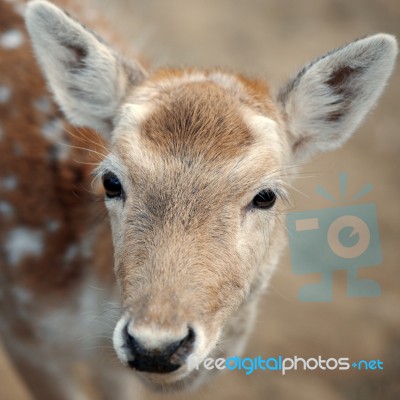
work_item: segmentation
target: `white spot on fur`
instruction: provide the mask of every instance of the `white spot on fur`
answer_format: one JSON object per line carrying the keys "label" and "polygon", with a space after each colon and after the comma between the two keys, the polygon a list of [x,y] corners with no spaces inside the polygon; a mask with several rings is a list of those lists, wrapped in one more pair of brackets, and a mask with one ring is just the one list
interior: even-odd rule
{"label": "white spot on fur", "polygon": [[0,201],[0,214],[8,218],[12,217],[14,214],[14,210],[12,206],[7,202],[3,201]]}
{"label": "white spot on fur", "polygon": [[61,225],[59,221],[55,220],[51,220],[47,222],[46,227],[48,231],[53,233],[59,230],[60,226]]}
{"label": "white spot on fur", "polygon": [[14,190],[17,186],[17,180],[15,177],[11,176],[7,176],[0,181],[0,188],[4,190],[5,191],[10,191]]}
{"label": "white spot on fur", "polygon": [[79,252],[79,248],[78,245],[74,244],[68,247],[64,255],[64,261],[67,263],[69,263],[74,260],[77,256]]}
{"label": "white spot on fur", "polygon": [[6,103],[10,100],[11,96],[11,90],[8,86],[4,85],[0,85],[0,104],[4,104]]}
{"label": "white spot on fur", "polygon": [[14,154],[17,156],[22,156],[24,154],[24,150],[22,145],[19,143],[14,143],[13,148]]}
{"label": "white spot on fur", "polygon": [[97,235],[93,234],[91,235],[87,235],[81,240],[80,247],[80,252],[81,256],[85,258],[89,258],[93,256],[93,249],[94,243],[96,240],[96,236]]}
{"label": "white spot on fur", "polygon": [[58,140],[58,141],[62,139],[62,137],[64,130],[64,125],[62,120],[60,119],[49,119],[42,127],[41,132],[45,138],[51,141]]}
{"label": "white spot on fur", "polygon": [[15,49],[19,47],[23,44],[24,40],[24,36],[21,31],[14,29],[8,31],[0,36],[0,46],[6,49]]}
{"label": "white spot on fur", "polygon": [[39,111],[43,113],[48,114],[51,110],[51,104],[52,104],[50,100],[47,96],[42,96],[34,101],[34,107]]}
{"label": "white spot on fur", "polygon": [[43,254],[44,248],[43,234],[41,231],[20,227],[10,231],[4,243],[4,247],[8,260],[9,264],[14,266],[19,264],[26,256],[31,256],[38,257]]}
{"label": "white spot on fur", "polygon": [[16,300],[20,303],[25,304],[30,302],[32,298],[32,293],[25,289],[26,288],[14,286],[12,289],[12,292]]}
{"label": "white spot on fur", "polygon": [[65,140],[64,135],[65,129],[63,120],[58,118],[58,119],[54,118],[48,120],[42,127],[41,132],[44,137],[48,140],[56,145],[56,152],[55,157],[59,160],[67,160],[69,153],[69,148]]}

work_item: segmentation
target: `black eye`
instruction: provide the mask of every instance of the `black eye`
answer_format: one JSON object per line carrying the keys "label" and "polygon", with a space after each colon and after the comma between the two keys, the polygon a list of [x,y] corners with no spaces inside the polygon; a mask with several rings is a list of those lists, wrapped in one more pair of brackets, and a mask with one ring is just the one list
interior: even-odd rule
{"label": "black eye", "polygon": [[268,189],[260,192],[254,197],[252,201],[252,205],[257,208],[266,209],[272,208],[276,201],[276,195],[272,190]]}
{"label": "black eye", "polygon": [[105,188],[107,198],[111,198],[120,197],[122,193],[122,186],[119,180],[113,173],[109,172],[104,175],[102,179],[104,188]]}

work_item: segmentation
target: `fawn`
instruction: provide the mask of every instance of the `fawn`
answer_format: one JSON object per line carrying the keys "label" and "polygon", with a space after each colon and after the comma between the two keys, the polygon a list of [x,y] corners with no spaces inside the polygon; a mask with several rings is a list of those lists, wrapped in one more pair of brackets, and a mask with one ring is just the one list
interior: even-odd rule
{"label": "fawn", "polygon": [[[192,389],[203,382],[211,371],[193,366],[187,359],[238,355],[242,352],[251,329],[258,301],[269,281],[285,245],[283,213],[291,171],[316,153],[335,149],[346,142],[378,100],[393,69],[398,49],[395,37],[381,33],[352,42],[309,63],[283,87],[276,98],[271,97],[266,83],[220,69],[164,69],[148,72],[138,60],[125,58],[96,34],[49,1],[33,0],[26,6],[25,21],[36,59],[62,115],[46,95],[45,85],[30,53],[19,3],[0,1],[0,85],[1,271],[2,340],[16,366],[37,399],[84,399],[73,373],[76,360],[85,359],[105,398],[133,398],[122,391],[134,372],[143,382],[156,390]],[[88,189],[93,174],[102,181],[104,198],[112,228],[93,216],[94,196]],[[100,345],[111,338],[121,366],[109,366]],[[107,321],[114,321],[112,328],[89,318],[101,314],[105,302],[116,304]],[[99,158],[94,173],[89,162],[94,160],[82,149],[88,143]]]}

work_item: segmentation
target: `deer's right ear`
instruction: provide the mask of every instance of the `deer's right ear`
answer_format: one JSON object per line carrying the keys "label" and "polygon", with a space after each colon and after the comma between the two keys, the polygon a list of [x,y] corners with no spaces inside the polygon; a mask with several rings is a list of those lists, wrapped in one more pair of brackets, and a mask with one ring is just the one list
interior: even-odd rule
{"label": "deer's right ear", "polygon": [[109,134],[113,127],[113,121],[121,104],[129,89],[138,84],[145,78],[145,72],[139,64],[129,64],[121,59],[112,49],[90,31],[53,4],[42,0],[35,0],[28,4],[25,16],[27,28],[31,38],[35,54],[56,100],[68,118],[73,124],[93,128],[105,135]]}

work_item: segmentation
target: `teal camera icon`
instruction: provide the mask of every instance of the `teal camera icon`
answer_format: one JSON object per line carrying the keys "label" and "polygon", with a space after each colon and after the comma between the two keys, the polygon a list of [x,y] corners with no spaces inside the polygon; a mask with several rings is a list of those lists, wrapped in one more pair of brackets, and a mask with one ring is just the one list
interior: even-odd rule
{"label": "teal camera icon", "polygon": [[382,258],[376,208],[375,204],[369,202],[368,204],[354,205],[291,213],[287,217],[287,223],[293,272],[299,275],[317,273],[321,273],[322,277],[321,282],[305,285],[299,290],[299,301],[325,302],[332,301],[333,293],[333,270],[346,270],[348,278],[347,283],[347,294],[351,297],[375,297],[380,295],[381,291],[379,284],[373,280],[357,278],[358,268],[375,266],[381,264]]}

